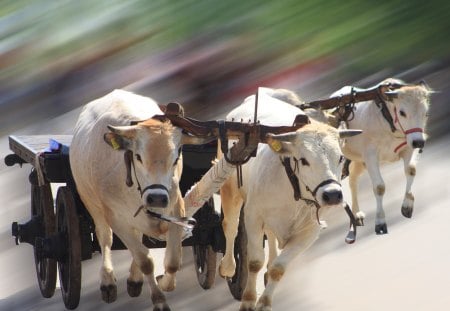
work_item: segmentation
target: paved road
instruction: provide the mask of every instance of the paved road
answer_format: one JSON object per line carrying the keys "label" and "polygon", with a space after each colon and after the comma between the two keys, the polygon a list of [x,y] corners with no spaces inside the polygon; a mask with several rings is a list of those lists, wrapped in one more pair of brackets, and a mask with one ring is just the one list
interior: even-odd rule
{"label": "paved road", "polygon": [[[328,228],[322,234],[319,240],[305,255],[301,256],[293,263],[275,295],[274,310],[346,311],[351,310],[407,310],[411,311],[432,310],[448,310],[450,299],[448,292],[450,285],[450,227],[447,222],[450,218],[450,181],[449,137],[444,137],[427,146],[418,167],[418,174],[413,188],[416,198],[413,220],[401,217],[400,209],[404,187],[401,165],[390,165],[383,170],[387,188],[385,200],[389,234],[377,237],[374,233],[374,201],[366,174],[362,180],[361,205],[367,213],[366,226],[359,230],[357,243],[347,246],[344,242],[348,220],[343,212],[337,211],[328,218]],[[64,310],[59,288],[51,299],[41,298],[36,281],[31,247],[27,245],[15,246],[10,233],[10,223],[15,220],[24,221],[29,217],[29,187],[27,183],[29,168],[8,168],[1,164],[0,173],[0,310]],[[109,306],[100,300],[98,271],[100,266],[100,255],[96,253],[93,259],[83,262],[81,302],[77,310],[152,310],[148,289],[138,298],[129,298],[126,292],[126,281],[130,258],[127,251],[116,251],[113,255],[118,281],[118,300]],[[207,291],[202,290],[196,280],[191,250],[185,247],[183,267],[178,276],[178,285],[175,291],[166,295],[172,310],[237,310],[240,304],[232,298],[223,279],[217,277],[215,287]],[[79,112],[75,111],[47,123],[33,125],[15,134],[26,134],[69,133]],[[162,272],[162,250],[155,250],[154,255],[156,260],[157,272]],[[0,137],[1,158],[8,153],[7,137]],[[260,281],[259,292],[263,288]]]}

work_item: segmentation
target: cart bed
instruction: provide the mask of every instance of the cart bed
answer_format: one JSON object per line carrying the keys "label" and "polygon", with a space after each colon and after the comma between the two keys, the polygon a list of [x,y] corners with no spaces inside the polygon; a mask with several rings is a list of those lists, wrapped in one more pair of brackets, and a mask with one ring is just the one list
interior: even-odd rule
{"label": "cart bed", "polygon": [[65,146],[70,146],[72,135],[31,135],[17,136],[11,135],[13,136],[9,136],[9,144],[10,150],[20,157],[24,161],[33,165],[35,164],[36,156],[39,153],[49,148],[50,140],[56,141]]}

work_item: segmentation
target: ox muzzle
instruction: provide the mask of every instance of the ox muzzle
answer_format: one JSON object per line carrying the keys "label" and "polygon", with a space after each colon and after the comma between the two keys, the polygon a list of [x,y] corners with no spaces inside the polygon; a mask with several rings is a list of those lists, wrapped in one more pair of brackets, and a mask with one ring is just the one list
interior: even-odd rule
{"label": "ox muzzle", "polygon": [[313,196],[318,202],[322,206],[335,206],[343,204],[343,196],[341,186],[339,182],[333,179],[327,179],[318,184],[314,190],[312,191],[309,190]]}
{"label": "ox muzzle", "polygon": [[167,188],[163,185],[159,184],[154,184],[149,186],[148,186],[142,190],[142,196],[144,201],[146,205],[146,207],[155,208],[164,208],[168,207],[169,203],[169,192]]}

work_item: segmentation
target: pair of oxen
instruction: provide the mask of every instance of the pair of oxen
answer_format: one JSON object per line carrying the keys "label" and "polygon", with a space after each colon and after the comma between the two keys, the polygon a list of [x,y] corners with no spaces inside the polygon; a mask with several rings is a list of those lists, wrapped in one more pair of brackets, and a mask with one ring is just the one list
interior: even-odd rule
{"label": "pair of oxen", "polygon": [[[424,147],[426,137],[424,133],[431,90],[425,84],[407,85],[400,81],[388,80],[400,86],[383,94],[380,99],[392,118],[392,122],[387,122],[380,111],[380,103],[362,102],[354,105],[351,117],[342,125],[348,129],[338,129],[326,123],[326,114],[304,111],[297,107],[301,102],[294,93],[286,90],[265,89],[258,102],[258,120],[263,124],[277,126],[292,124],[296,115],[307,112],[319,116],[295,132],[269,136],[266,144],[259,144],[257,156],[242,166],[243,187],[238,187],[234,176],[229,176],[220,190],[224,219],[222,224],[226,239],[226,251],[219,268],[220,276],[231,277],[235,272],[233,245],[237,231],[241,207],[245,206],[245,225],[248,241],[248,279],[242,298],[240,310],[271,310],[273,292],[290,262],[309,247],[318,238],[326,212],[345,205],[341,185],[341,175],[345,158],[350,159],[349,174],[353,212],[359,224],[363,224],[364,214],[359,208],[357,198],[357,180],[366,167],[369,172],[377,202],[375,230],[377,234],[388,233],[382,203],[385,186],[379,170],[379,162],[391,162],[403,159],[406,178],[405,197],[401,208],[403,216],[412,217],[414,197],[410,189],[414,178],[418,151]],[[194,211],[185,211],[183,198],[178,186],[182,170],[181,145],[186,144],[203,144],[205,140],[185,133],[167,121],[152,119],[154,115],[163,113],[152,99],[121,90],[117,90],[86,105],[81,113],[75,129],[70,151],[70,164],[79,194],[95,223],[96,233],[102,252],[101,283],[102,300],[112,303],[118,297],[111,256],[113,232],[125,243],[133,258],[127,283],[128,294],[133,297],[140,295],[144,278],[149,282],[154,310],[170,310],[163,292],[175,289],[175,275],[181,264],[181,243],[185,233],[181,226],[163,221],[154,215],[181,217]],[[143,234],[168,241],[164,261],[164,274],[155,278],[153,261],[149,250],[141,243]],[[256,277],[266,260],[262,241],[265,233],[269,241],[269,255],[265,290],[257,301]],[[255,96],[251,96],[227,115],[227,119],[253,119]],[[350,129],[361,129],[362,134],[351,137],[356,133]],[[345,87],[333,95],[349,91]],[[130,121],[145,120],[132,126]]]}

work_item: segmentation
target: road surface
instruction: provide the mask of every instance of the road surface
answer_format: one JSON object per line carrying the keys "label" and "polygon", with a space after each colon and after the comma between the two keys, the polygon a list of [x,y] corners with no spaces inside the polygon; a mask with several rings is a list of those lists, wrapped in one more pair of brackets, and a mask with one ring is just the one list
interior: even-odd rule
{"label": "road surface", "polygon": [[[377,236],[374,232],[374,215],[375,203],[366,173],[361,180],[361,206],[367,213],[366,226],[359,229],[356,243],[350,246],[344,243],[348,222],[344,211],[336,211],[327,218],[328,226],[316,244],[291,265],[274,296],[273,310],[343,311],[360,310],[370,311],[381,310],[392,311],[449,310],[450,302],[450,227],[447,223],[450,219],[450,157],[450,136],[434,141],[426,146],[418,166],[416,180],[413,187],[416,199],[413,219],[402,218],[400,211],[404,186],[404,178],[400,163],[384,167],[383,172],[387,188],[384,202],[389,231],[389,235]],[[25,222],[29,216],[30,187],[27,181],[30,166],[8,168],[2,162],[0,171],[0,310],[64,310],[59,287],[51,299],[41,297],[35,275],[32,248],[27,244],[16,246],[10,232],[11,221]],[[118,300],[110,305],[100,299],[99,282],[100,254],[96,253],[92,259],[83,262],[81,301],[77,310],[152,310],[148,287],[144,288],[142,296],[135,298],[127,297],[126,286],[130,257],[127,250],[112,252],[118,287]],[[167,300],[172,310],[194,310],[199,311],[222,310],[238,310],[240,304],[233,299],[224,280],[217,276],[215,286],[206,292],[197,283],[191,249],[185,247],[182,271],[178,274],[176,291],[167,294]],[[14,134],[69,134],[80,111],[76,110],[45,123],[34,124]],[[161,273],[163,249],[154,250],[157,274]],[[1,158],[8,154],[7,137],[0,137]],[[345,193],[348,197],[349,192],[345,181]],[[261,279],[257,290],[263,288]]]}

